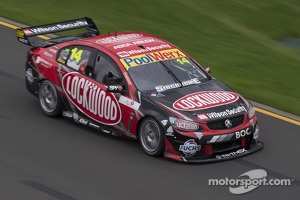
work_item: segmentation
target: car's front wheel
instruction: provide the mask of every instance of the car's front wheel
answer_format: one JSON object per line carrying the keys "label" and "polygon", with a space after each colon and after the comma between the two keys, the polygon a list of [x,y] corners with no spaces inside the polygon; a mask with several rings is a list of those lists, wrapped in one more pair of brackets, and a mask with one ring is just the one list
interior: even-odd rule
{"label": "car's front wheel", "polygon": [[40,106],[44,113],[49,116],[52,117],[56,117],[60,115],[61,114],[61,110],[62,104],[60,97],[53,83],[47,80],[44,80],[39,88],[39,96],[38,94]]}
{"label": "car's front wheel", "polygon": [[139,127],[139,140],[142,147],[144,151],[148,154],[152,156],[162,156],[164,151],[164,136],[163,131],[160,124],[153,118],[152,117],[148,117],[142,121]]}

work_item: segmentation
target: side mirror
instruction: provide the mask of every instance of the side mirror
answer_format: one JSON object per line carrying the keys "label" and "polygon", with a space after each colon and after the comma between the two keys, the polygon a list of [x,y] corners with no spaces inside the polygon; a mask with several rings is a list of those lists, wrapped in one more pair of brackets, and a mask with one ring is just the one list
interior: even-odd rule
{"label": "side mirror", "polygon": [[111,72],[109,71],[107,75],[105,75],[104,79],[104,83],[109,84],[107,85],[113,84],[117,84],[122,83],[123,79],[124,78],[120,78],[116,76]]}
{"label": "side mirror", "polygon": [[211,72],[209,67],[207,66],[205,66],[204,68],[210,75]]}
{"label": "side mirror", "polygon": [[123,80],[123,78],[120,78],[116,76],[111,72],[107,72],[109,73],[104,77],[104,82],[107,86],[107,90],[106,90],[107,92],[118,93],[124,93],[126,92],[126,88],[125,85],[122,84]]}

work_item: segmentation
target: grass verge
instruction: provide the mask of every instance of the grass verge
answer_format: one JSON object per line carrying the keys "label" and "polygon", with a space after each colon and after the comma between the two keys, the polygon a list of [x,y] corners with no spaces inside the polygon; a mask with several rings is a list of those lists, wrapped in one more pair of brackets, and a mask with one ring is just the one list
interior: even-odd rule
{"label": "grass verge", "polygon": [[93,18],[102,33],[130,30],[144,31],[164,38],[179,46],[204,66],[210,66],[213,76],[220,80],[249,99],[295,114],[300,116],[300,50],[284,46],[277,42],[279,39],[291,37],[300,38],[300,2],[296,0],[245,0],[241,1],[233,0],[224,1],[212,0],[203,1],[193,0],[154,0],[150,1],[138,0],[117,1],[91,0],[82,1],[76,0],[69,1],[63,0],[41,0],[37,1],[31,0],[20,0],[8,1],[0,0],[0,16],[29,25],[36,25],[49,23],[87,16]]}

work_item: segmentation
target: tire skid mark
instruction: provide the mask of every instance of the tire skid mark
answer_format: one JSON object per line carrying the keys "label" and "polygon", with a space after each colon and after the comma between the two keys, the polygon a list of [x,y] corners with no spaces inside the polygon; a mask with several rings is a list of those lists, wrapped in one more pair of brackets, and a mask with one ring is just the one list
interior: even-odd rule
{"label": "tire skid mark", "polygon": [[29,186],[35,189],[48,194],[61,200],[76,200],[76,199],[70,196],[60,192],[47,186],[37,182],[29,180],[27,180],[23,181],[24,184]]}
{"label": "tire skid mark", "polygon": [[0,69],[0,76],[10,79],[14,80],[20,83],[23,83],[24,85],[25,81],[25,80],[16,76],[10,74],[2,71]]}

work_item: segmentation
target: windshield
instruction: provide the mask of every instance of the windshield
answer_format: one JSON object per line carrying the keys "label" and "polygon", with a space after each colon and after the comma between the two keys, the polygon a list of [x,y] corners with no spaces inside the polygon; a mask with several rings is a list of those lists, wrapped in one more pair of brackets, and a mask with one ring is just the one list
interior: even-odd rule
{"label": "windshield", "polygon": [[128,72],[136,86],[140,91],[148,91],[155,90],[159,92],[171,89],[182,87],[189,85],[198,84],[208,80],[206,75],[199,66],[190,59],[185,57],[178,58],[145,64],[137,66],[131,67],[128,70]]}

